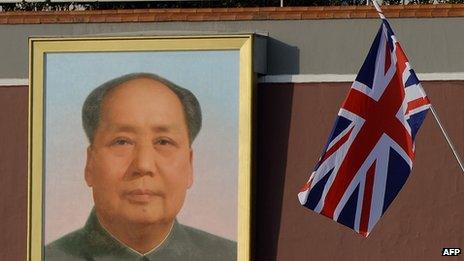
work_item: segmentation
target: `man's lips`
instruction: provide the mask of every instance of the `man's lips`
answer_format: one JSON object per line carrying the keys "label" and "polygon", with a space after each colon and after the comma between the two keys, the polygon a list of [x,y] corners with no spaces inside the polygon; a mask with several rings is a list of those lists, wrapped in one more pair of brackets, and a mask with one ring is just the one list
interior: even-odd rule
{"label": "man's lips", "polygon": [[124,191],[123,196],[130,201],[137,203],[146,203],[150,201],[157,196],[160,196],[160,194],[155,192],[155,191],[147,189],[134,189],[132,190]]}

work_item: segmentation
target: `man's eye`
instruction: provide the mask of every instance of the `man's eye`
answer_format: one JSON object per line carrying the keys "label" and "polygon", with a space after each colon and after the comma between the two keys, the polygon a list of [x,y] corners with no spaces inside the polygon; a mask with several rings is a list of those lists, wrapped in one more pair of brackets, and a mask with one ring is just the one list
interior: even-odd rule
{"label": "man's eye", "polygon": [[127,145],[131,144],[129,140],[123,139],[117,139],[112,143],[115,145]]}
{"label": "man's eye", "polygon": [[164,145],[162,146],[172,144],[172,142],[168,139],[160,139],[156,141],[156,144],[159,145]]}

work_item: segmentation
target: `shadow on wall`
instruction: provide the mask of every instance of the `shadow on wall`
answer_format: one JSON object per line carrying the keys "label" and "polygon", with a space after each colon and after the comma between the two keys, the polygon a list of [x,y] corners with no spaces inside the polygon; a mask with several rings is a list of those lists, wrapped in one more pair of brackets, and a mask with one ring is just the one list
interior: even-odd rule
{"label": "shadow on wall", "polygon": [[257,160],[256,169],[254,180],[255,187],[254,200],[254,243],[253,247],[254,251],[254,260],[258,260],[269,261],[276,260],[281,217],[282,206],[287,160],[287,153],[293,96],[293,84],[282,84],[278,85],[266,84],[258,84],[257,104],[256,153],[255,155]]}
{"label": "shadow on wall", "polygon": [[28,90],[27,86],[2,86],[0,89],[0,134],[0,142],[1,146],[0,153],[0,171],[1,175],[0,190],[0,218],[1,222],[0,227],[0,244],[3,248],[0,252],[0,260],[26,260],[27,220],[28,175],[28,143]]}
{"label": "shadow on wall", "polygon": [[273,38],[269,37],[267,43],[267,74],[271,75],[280,74],[299,74],[300,68],[299,69],[300,59],[300,51],[298,47],[289,45]]}

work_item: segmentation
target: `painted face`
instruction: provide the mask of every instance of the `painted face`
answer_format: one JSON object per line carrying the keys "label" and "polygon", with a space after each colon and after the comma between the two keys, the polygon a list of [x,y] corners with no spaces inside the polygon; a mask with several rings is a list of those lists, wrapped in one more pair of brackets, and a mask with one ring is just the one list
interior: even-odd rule
{"label": "painted face", "polygon": [[109,222],[117,221],[142,224],[167,223],[172,222],[182,207],[187,190],[192,184],[192,153],[189,143],[188,132],[181,103],[177,96],[163,84],[147,78],[140,78],[128,81],[113,89],[105,98],[102,105],[99,125],[95,133],[93,144],[88,148],[85,178],[88,185],[92,188],[95,205],[99,218],[103,218]]}

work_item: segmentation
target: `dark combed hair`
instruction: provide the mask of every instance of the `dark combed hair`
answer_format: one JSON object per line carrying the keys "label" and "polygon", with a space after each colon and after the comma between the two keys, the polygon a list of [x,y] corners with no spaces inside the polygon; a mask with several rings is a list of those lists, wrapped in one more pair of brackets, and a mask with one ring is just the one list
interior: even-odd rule
{"label": "dark combed hair", "polygon": [[188,130],[189,141],[191,145],[201,129],[202,123],[202,117],[200,104],[194,94],[188,90],[177,85],[170,81],[155,74],[149,73],[131,73],[110,80],[102,84],[93,90],[87,97],[83,105],[82,112],[82,121],[85,132],[90,143],[93,144],[95,132],[98,127],[101,115],[101,106],[107,94],[109,94],[113,89],[126,82],[134,79],[145,78],[152,79],[163,84],[173,92],[174,92],[179,99],[182,105],[186,123]]}

